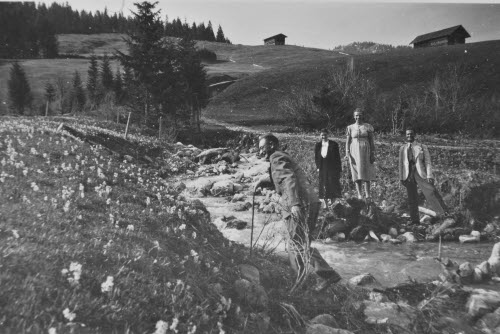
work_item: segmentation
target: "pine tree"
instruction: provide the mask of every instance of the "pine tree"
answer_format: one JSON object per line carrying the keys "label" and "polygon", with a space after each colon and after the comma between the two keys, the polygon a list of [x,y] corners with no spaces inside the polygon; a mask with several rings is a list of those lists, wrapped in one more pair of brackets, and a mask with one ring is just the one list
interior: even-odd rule
{"label": "pine tree", "polygon": [[118,67],[115,74],[114,79],[113,90],[115,94],[115,99],[118,104],[120,104],[122,100],[123,96],[123,84],[121,75],[120,70],[120,68]]}
{"label": "pine tree", "polygon": [[113,75],[111,70],[109,57],[105,54],[104,56],[101,63],[101,79],[102,87],[103,87],[105,91],[111,91],[113,88]]}
{"label": "pine tree", "polygon": [[216,42],[218,42],[225,43],[226,41],[224,34],[220,25],[219,25],[216,38]]}
{"label": "pine tree", "polygon": [[209,21],[208,25],[205,32],[205,40],[208,41],[214,41],[216,40],[215,35],[213,30],[211,21]]}
{"label": "pine tree", "polygon": [[95,108],[98,103],[99,98],[98,89],[98,76],[99,72],[97,59],[96,55],[91,55],[88,73],[86,86],[91,110]]}
{"label": "pine tree", "polygon": [[8,83],[8,89],[10,102],[12,107],[18,114],[23,115],[26,108],[30,106],[33,99],[31,92],[30,86],[23,68],[22,68],[18,62],[14,62],[11,68],[10,73],[10,77]]}
{"label": "pine tree", "polygon": [[51,82],[47,82],[45,86],[45,96],[47,104],[46,109],[46,116],[47,116],[50,105],[55,99],[56,95],[56,91],[54,86],[53,86]]}
{"label": "pine tree", "polygon": [[[128,55],[117,50],[117,56],[125,70],[129,69],[134,75],[134,82],[133,89],[131,89],[129,78],[126,78],[127,97],[131,103],[137,103],[135,110],[144,108],[144,119],[146,123],[150,115],[151,107],[161,105],[161,90],[165,88],[165,82],[167,82],[169,74],[173,72],[172,67],[174,63],[172,59],[174,45],[163,38],[164,30],[163,24],[159,18],[159,11],[154,11],[156,3],[152,4],[146,1],[139,3],[134,3],[138,10],[137,13],[133,13],[135,18],[135,25],[134,29],[126,40],[128,47]],[[180,20],[174,20],[174,22],[180,22]],[[134,85],[136,81],[138,85]]]}
{"label": "pine tree", "polygon": [[71,107],[72,110],[79,112],[83,111],[86,101],[85,93],[83,88],[81,79],[80,75],[78,71],[75,71],[73,77],[72,84]]}

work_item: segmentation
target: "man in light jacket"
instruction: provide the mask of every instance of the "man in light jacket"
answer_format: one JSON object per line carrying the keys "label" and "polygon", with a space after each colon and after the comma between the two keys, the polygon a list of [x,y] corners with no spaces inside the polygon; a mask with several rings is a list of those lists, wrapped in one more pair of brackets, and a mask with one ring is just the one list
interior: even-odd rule
{"label": "man in light jacket", "polygon": [[323,258],[317,249],[310,247],[312,232],[316,225],[320,206],[319,198],[308,182],[304,173],[288,153],[279,150],[279,141],[273,134],[267,134],[260,138],[259,145],[259,155],[266,158],[270,163],[269,176],[263,177],[255,184],[255,188],[266,186],[274,187],[276,191],[281,197],[280,204],[289,235],[289,242],[288,246],[289,258],[292,269],[296,272],[298,279],[302,280],[306,277],[305,272],[306,267],[312,268],[313,273],[317,274],[317,283],[313,290],[321,291],[333,283],[339,282],[341,277]]}
{"label": "man in light jacket", "polygon": [[434,185],[434,180],[432,172],[432,168],[430,155],[426,145],[415,142],[415,131],[409,128],[406,132],[406,137],[407,143],[401,146],[399,157],[399,167],[400,181],[407,189],[409,208],[410,210],[411,224],[419,224],[418,197],[417,186],[421,189],[431,209],[441,216],[446,214],[446,207],[440,195]]}

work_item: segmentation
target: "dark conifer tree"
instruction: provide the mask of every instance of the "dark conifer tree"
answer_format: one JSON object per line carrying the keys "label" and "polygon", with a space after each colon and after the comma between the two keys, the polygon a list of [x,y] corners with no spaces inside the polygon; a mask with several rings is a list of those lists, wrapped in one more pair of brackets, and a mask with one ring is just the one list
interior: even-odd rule
{"label": "dark conifer tree", "polygon": [[99,98],[98,79],[99,72],[97,59],[96,55],[91,55],[90,60],[87,78],[86,86],[91,110],[95,108],[98,103]]}
{"label": "dark conifer tree", "polygon": [[45,98],[47,103],[46,112],[47,113],[50,108],[50,104],[55,101],[56,93],[55,87],[53,86],[51,82],[47,82],[45,86]]}
{"label": "dark conifer tree", "polygon": [[216,38],[216,42],[218,42],[225,43],[226,41],[223,31],[220,25],[219,25]]}
{"label": "dark conifer tree", "polygon": [[122,102],[123,94],[123,84],[120,69],[118,66],[114,78],[113,89],[115,96],[115,100],[118,105]]}
{"label": "dark conifer tree", "polygon": [[72,81],[71,104],[71,108],[73,111],[82,112],[86,102],[86,98],[81,79],[80,75],[78,71],[75,71],[73,77]]}
{"label": "dark conifer tree", "polygon": [[212,42],[216,40],[215,37],[214,31],[213,30],[211,21],[209,21],[208,25],[205,31],[205,38],[204,40],[208,41],[212,41]]}
{"label": "dark conifer tree", "polygon": [[26,77],[25,71],[18,62],[14,62],[10,70],[10,77],[8,82],[8,86],[9,98],[11,107],[14,111],[20,115],[24,114],[26,108],[30,106],[33,99],[29,83]]}
{"label": "dark conifer tree", "polygon": [[101,64],[101,79],[102,87],[103,87],[105,91],[111,91],[113,87],[113,75],[111,70],[109,57],[106,55],[104,55]]}

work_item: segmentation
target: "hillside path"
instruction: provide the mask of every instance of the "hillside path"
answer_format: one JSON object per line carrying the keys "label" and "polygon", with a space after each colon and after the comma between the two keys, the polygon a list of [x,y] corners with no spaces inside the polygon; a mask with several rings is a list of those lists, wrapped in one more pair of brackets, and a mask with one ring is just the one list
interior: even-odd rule
{"label": "hillside path", "polygon": [[[500,152],[500,140],[488,139],[467,139],[467,145],[459,144],[458,145],[452,140],[442,139],[438,139],[444,143],[439,145],[430,143],[426,143],[427,146],[431,148],[436,148],[448,150],[474,150],[483,147],[487,145],[489,150],[490,149]],[[267,132],[261,129],[245,126],[237,125],[205,117],[201,118],[206,124],[211,125],[221,126],[234,131],[240,131],[258,134],[263,134]],[[275,132],[274,135],[279,138],[300,138],[306,142],[314,143],[319,140],[319,136],[305,134],[283,133]],[[399,146],[403,143],[399,142],[376,139],[375,142],[378,145],[386,145]],[[330,135],[329,138],[345,144],[346,138],[345,136],[338,136]]]}

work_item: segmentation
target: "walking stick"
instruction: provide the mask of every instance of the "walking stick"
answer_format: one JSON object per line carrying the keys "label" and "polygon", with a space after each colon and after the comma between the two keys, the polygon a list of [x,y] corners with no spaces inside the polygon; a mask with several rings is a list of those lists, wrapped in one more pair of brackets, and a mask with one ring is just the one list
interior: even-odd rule
{"label": "walking stick", "polygon": [[250,256],[252,255],[253,243],[253,239],[254,221],[254,207],[255,195],[256,189],[254,189],[252,199],[252,213],[251,228],[251,232],[250,249]]}

